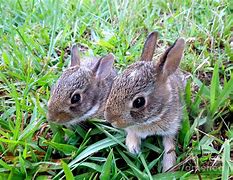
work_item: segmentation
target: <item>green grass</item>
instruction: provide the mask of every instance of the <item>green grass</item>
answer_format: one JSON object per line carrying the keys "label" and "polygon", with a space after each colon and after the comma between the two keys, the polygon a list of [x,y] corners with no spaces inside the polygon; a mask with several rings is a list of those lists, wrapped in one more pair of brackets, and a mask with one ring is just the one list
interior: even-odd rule
{"label": "green grass", "polygon": [[[6,1],[0,0],[0,136],[0,179],[66,179],[193,179],[227,179],[233,176],[233,164],[232,160],[233,136],[232,114],[233,110],[233,55],[232,50],[233,4],[230,0],[166,1],[161,0],[155,1],[138,0],[134,1],[106,1],[95,0],[74,1],[48,0],[18,1],[14,0]],[[181,65],[182,69],[190,73],[190,79],[186,87],[186,91],[183,123],[177,141],[177,161],[176,172],[170,173],[161,173],[161,159],[163,151],[160,137],[148,137],[142,144],[142,153],[137,156],[128,153],[124,141],[125,135],[123,131],[112,127],[104,121],[95,119],[70,129],[63,127],[48,124],[46,120],[47,103],[50,93],[50,88],[54,83],[68,63],[70,58],[68,48],[75,42],[80,44],[84,55],[103,55],[110,52],[114,53],[117,59],[114,65],[121,70],[137,60],[141,52],[144,40],[148,33],[154,30],[160,31],[159,49],[163,49],[181,36],[185,37],[187,41],[185,55]]]}

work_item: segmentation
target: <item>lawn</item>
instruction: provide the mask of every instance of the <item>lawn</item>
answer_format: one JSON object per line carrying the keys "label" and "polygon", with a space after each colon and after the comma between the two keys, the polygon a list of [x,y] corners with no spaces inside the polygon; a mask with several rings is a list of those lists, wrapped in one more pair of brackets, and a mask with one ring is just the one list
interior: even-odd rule
{"label": "lawn", "polygon": [[[233,115],[233,3],[229,0],[199,0],[195,1],[187,0],[182,1],[174,0],[167,1],[161,0],[124,0],[120,1],[114,0],[64,0],[20,0],[0,1],[0,127],[0,179],[180,179],[224,179],[233,178]],[[142,152],[138,155],[129,154],[124,143],[125,135],[123,130],[114,128],[104,120],[98,119],[91,119],[87,122],[71,127],[60,126],[48,123],[46,118],[47,104],[50,94],[50,89],[70,61],[70,48],[72,44],[77,43],[83,56],[104,55],[111,52],[116,56],[115,66],[120,72],[139,58],[146,36],[154,30],[159,31],[158,52],[162,51],[179,37],[184,37],[186,41],[185,54],[180,66],[190,76],[185,91],[182,126],[178,134],[176,144],[177,164],[174,168],[175,172],[162,173],[161,163],[163,152],[161,137],[156,136],[147,138],[142,144]]]}

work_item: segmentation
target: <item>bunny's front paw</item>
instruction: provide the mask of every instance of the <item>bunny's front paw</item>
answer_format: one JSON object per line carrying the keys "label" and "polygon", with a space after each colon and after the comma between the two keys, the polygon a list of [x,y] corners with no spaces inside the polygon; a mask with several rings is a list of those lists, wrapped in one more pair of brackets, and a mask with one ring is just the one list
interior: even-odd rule
{"label": "bunny's front paw", "polygon": [[139,138],[136,134],[132,133],[128,133],[127,137],[126,138],[126,145],[130,153],[134,154],[138,154],[140,152],[141,138]]}

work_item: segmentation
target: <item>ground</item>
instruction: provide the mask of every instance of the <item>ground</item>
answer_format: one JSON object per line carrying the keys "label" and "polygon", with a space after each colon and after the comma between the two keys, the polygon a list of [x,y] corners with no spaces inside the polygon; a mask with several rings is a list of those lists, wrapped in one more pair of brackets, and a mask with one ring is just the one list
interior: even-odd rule
{"label": "ground", "polygon": [[[1,0],[0,5],[0,100],[0,179],[49,179],[146,179],[189,179],[227,179],[233,177],[233,154],[232,150],[233,134],[232,116],[233,106],[233,77],[232,73],[233,65],[233,2],[228,0],[195,1],[187,0],[183,1],[173,0],[168,1],[160,0],[156,1],[150,0],[123,1],[93,0],[76,1],[46,0],[36,1],[17,0],[5,1]],[[115,66],[121,71],[138,59],[142,50],[143,43],[148,33],[156,30],[160,33],[158,49],[162,51],[179,37],[183,36],[186,40],[185,54],[180,67],[190,76],[186,89],[184,115],[181,128],[177,137],[177,164],[174,172],[161,173],[161,160],[163,149],[161,142],[161,137],[150,137],[142,142],[142,153],[136,156],[129,153],[124,144],[125,134],[122,130],[114,128],[103,120],[93,119],[72,128],[51,125],[46,121],[47,102],[50,95],[50,88],[69,63],[71,45],[77,43],[83,55],[102,55],[112,52],[116,58]]]}

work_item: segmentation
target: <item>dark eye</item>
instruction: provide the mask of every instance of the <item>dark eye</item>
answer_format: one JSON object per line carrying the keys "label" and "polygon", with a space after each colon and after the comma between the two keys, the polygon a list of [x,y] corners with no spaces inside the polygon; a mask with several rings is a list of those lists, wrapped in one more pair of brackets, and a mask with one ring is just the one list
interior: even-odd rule
{"label": "dark eye", "polygon": [[143,97],[140,97],[136,98],[133,102],[133,108],[139,108],[144,106],[145,104],[145,98]]}
{"label": "dark eye", "polygon": [[79,102],[81,98],[80,94],[74,94],[72,98],[71,99],[71,103],[74,104]]}

